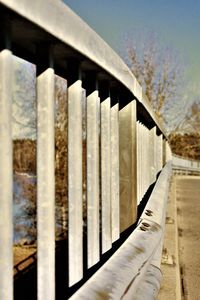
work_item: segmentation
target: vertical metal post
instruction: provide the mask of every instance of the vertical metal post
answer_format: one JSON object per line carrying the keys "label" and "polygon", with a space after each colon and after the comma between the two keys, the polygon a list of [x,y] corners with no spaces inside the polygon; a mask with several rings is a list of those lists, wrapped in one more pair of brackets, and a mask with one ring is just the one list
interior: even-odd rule
{"label": "vertical metal post", "polygon": [[163,160],[163,134],[161,134],[160,137],[160,153],[161,151],[160,156],[160,171],[163,167],[163,163],[164,165]]}
{"label": "vertical metal post", "polygon": [[145,149],[144,140],[144,127],[142,123],[141,126],[141,201],[144,195],[144,187],[145,177],[144,179],[145,175],[144,170],[145,165],[144,161],[145,157],[144,153]]}
{"label": "vertical metal post", "polygon": [[0,210],[1,214],[0,221],[0,300],[13,300],[13,235],[12,212],[13,183],[13,168],[12,163],[13,159],[12,154],[12,128],[11,130],[12,115],[12,56],[11,52],[7,50],[3,50],[0,54]]}
{"label": "vertical metal post", "polygon": [[153,127],[150,131],[150,150],[151,148],[150,152],[151,166],[151,183],[152,183],[156,181],[156,157],[155,148],[156,144],[155,141],[156,131],[156,127]]}
{"label": "vertical metal post", "polygon": [[111,140],[110,123],[110,98],[108,98],[101,103],[101,207],[102,213],[101,211],[102,219],[102,253],[104,253],[110,249],[112,244],[111,227],[111,145],[110,138]]}
{"label": "vertical metal post", "polygon": [[141,190],[142,184],[141,186],[142,169],[142,165],[141,167],[142,161],[141,144],[141,124],[138,120],[137,125],[137,203],[139,206],[142,196]]}
{"label": "vertical metal post", "polygon": [[38,276],[38,300],[55,300],[55,182],[54,151],[55,147],[54,140],[54,96],[55,90],[54,73],[53,69],[49,68],[38,77],[37,82],[37,92],[38,114],[37,118],[38,122],[37,131],[37,209],[38,245],[38,270],[37,268]]}
{"label": "vertical metal post", "polygon": [[69,286],[73,285],[81,279],[83,275],[83,222],[82,199],[83,194],[82,183],[82,97],[83,93],[82,88],[82,84],[81,80],[77,80],[76,82],[69,87],[68,92],[68,197],[69,239]]}
{"label": "vertical metal post", "polygon": [[136,155],[137,167],[137,175],[136,179],[137,177],[136,183],[137,181],[137,205],[139,205],[139,131],[138,126],[139,128],[139,123],[137,120],[136,125],[136,139],[137,151]]}
{"label": "vertical metal post", "polygon": [[163,148],[162,150],[163,146],[162,139],[162,134],[158,136],[157,137],[157,152],[158,150],[157,154],[158,168],[158,172],[162,169],[163,163]]}
{"label": "vertical metal post", "polygon": [[123,108],[119,112],[119,134],[120,156],[120,231],[122,232],[135,222],[137,215],[137,199],[136,168],[136,102],[137,101],[133,100]]}
{"label": "vertical metal post", "polygon": [[139,158],[140,162],[139,175],[139,192],[140,196],[139,201],[140,203],[142,199],[142,133],[141,128],[142,130],[142,125],[143,124],[139,123],[139,154],[140,152]]}
{"label": "vertical metal post", "polygon": [[119,238],[120,230],[120,218],[119,197],[119,106],[120,105],[116,104],[111,108],[111,204],[112,226],[112,242],[113,242]]}
{"label": "vertical metal post", "polygon": [[87,227],[88,231],[87,235],[88,245],[88,267],[92,266],[99,261],[100,254],[99,233],[99,134],[100,126],[99,122],[100,114],[100,100],[98,95],[98,91],[95,91],[87,97]]}

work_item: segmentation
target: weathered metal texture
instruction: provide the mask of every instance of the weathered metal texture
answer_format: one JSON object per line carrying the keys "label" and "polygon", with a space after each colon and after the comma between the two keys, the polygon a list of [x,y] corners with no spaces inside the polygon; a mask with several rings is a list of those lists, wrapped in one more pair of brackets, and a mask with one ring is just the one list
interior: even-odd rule
{"label": "weathered metal texture", "polygon": [[83,223],[84,227],[83,230],[85,234],[87,230],[86,227],[87,229],[87,105],[86,90],[84,89],[82,89],[82,152],[83,150],[82,157],[82,177],[83,193],[82,197],[83,197],[82,203],[83,211]]}
{"label": "weathered metal texture", "polygon": [[37,121],[38,119],[37,128],[37,248],[37,252],[38,292],[38,300],[55,300],[55,184],[54,151],[55,147],[54,140],[54,94],[55,86],[53,69],[49,68],[37,78],[37,98],[38,108]]}
{"label": "weathered metal texture", "polygon": [[167,140],[163,139],[163,165],[165,165],[166,161],[166,141]]}
{"label": "weathered metal texture", "polygon": [[117,104],[111,108],[111,207],[112,237],[112,242],[113,242],[119,238],[120,230],[120,218],[119,197],[119,105]]}
{"label": "weathered metal texture", "polygon": [[87,239],[88,243],[87,247],[88,251],[88,267],[92,266],[99,261],[100,254],[99,237],[99,196],[100,192],[99,187],[99,176],[100,172],[99,155],[99,149],[100,111],[100,100],[98,95],[98,91],[95,91],[87,97],[87,234],[88,238]]}
{"label": "weathered metal texture", "polygon": [[166,162],[167,162],[172,159],[171,154],[171,149],[169,145],[169,143],[170,142],[166,141]]}
{"label": "weathered metal texture", "polygon": [[145,128],[146,144],[146,171],[147,175],[146,173],[147,178],[146,183],[146,188],[145,190],[147,191],[150,185],[150,180],[151,164],[149,154],[150,154],[150,150],[149,135],[149,129],[147,128]]}
{"label": "weathered metal texture", "polygon": [[159,166],[160,168],[159,163],[159,154],[160,156],[159,147],[159,138],[156,134],[155,139],[155,150],[156,154],[155,152],[156,162],[156,175],[159,171]]}
{"label": "weathered metal texture", "polygon": [[12,281],[13,273],[13,252],[12,248],[13,238],[12,209],[13,183],[13,170],[12,163],[13,159],[12,154],[12,131],[11,127],[12,121],[12,55],[10,51],[6,50],[0,52],[0,142],[0,210],[1,214],[0,223],[0,300],[13,300],[13,285]]}
{"label": "weathered metal texture", "polygon": [[82,87],[80,79],[68,88],[68,217],[69,239],[69,286],[73,285],[81,279],[83,275],[83,223],[82,200]]}
{"label": "weathered metal texture", "polygon": [[142,146],[143,152],[142,158],[143,164],[143,181],[142,179],[143,183],[143,195],[145,194],[146,186],[147,171],[146,164],[146,158],[147,160],[146,154],[146,150],[147,144],[146,146],[145,131],[145,127],[143,124],[142,129],[142,142],[143,148]]}
{"label": "weathered metal texture", "polygon": [[141,122],[139,127],[140,139],[140,201],[142,200],[143,194],[142,195],[143,191],[143,182],[142,184],[143,170],[142,168],[143,166],[142,156],[143,152],[142,154],[143,149],[142,140],[142,125]]}
{"label": "weathered metal texture", "polygon": [[142,146],[143,152],[142,156],[143,168],[142,166],[143,176],[142,180],[143,184],[143,191],[142,195],[144,196],[146,191],[147,179],[147,175],[148,169],[146,165],[147,161],[147,155],[146,157],[147,147],[147,143],[145,134],[146,132],[146,128],[143,124],[142,126],[142,142],[143,148]]}
{"label": "weathered metal texture", "polygon": [[144,159],[143,161],[144,153],[144,128],[142,122],[141,125],[141,201],[144,194],[144,167],[143,169],[144,165]]}
{"label": "weathered metal texture", "polygon": [[[144,220],[152,220],[156,223],[162,226],[163,219],[163,215],[165,212],[166,200],[169,182],[169,178],[171,173],[171,163],[169,162],[164,168],[161,173],[154,188],[152,193],[146,206],[143,213],[142,212],[141,219]],[[162,202],[161,199],[165,199]]]}
{"label": "weathered metal texture", "polygon": [[158,299],[157,298],[160,288],[162,278],[162,274],[159,268],[155,267],[154,265],[150,264],[144,276],[144,278],[143,280],[139,286],[133,298],[133,293],[135,292],[130,289],[130,290],[127,296],[122,299],[126,300],[152,300]]}
{"label": "weathered metal texture", "polygon": [[143,158],[145,163],[144,166],[145,174],[144,172],[145,180],[145,187],[144,192],[145,194],[149,186],[149,173],[150,169],[149,160],[149,136],[148,127],[147,129],[144,125],[144,138],[145,142],[144,144],[145,148],[144,146],[145,153],[144,151],[144,156]]}
{"label": "weathered metal texture", "polygon": [[141,199],[143,198],[145,191],[145,181],[146,177],[145,179],[146,174],[145,161],[145,152],[146,148],[145,141],[144,130],[144,126],[145,125],[141,124]]}
{"label": "weathered metal texture", "polygon": [[141,201],[144,195],[146,176],[145,153],[146,149],[145,140],[144,130],[145,130],[143,123],[137,122],[137,165],[137,203],[139,204]]}
{"label": "weathered metal texture", "polygon": [[[139,221],[139,223],[144,225],[143,229],[149,226],[149,220],[157,224],[162,228],[162,232],[160,240],[156,248],[153,256],[151,260],[151,264],[148,268],[145,275],[141,281],[135,294],[134,299],[140,300],[145,299],[156,299],[159,291],[162,277],[161,274],[160,269],[162,254],[164,234],[165,228],[166,210],[169,188],[169,184],[172,170],[171,166],[171,162],[169,162],[162,171],[154,188],[149,200]],[[132,299],[131,295],[132,295],[134,290],[135,289],[131,288],[126,299]]]}
{"label": "weathered metal texture", "polygon": [[[155,259],[156,253],[162,239],[163,231],[162,226],[165,214],[166,201],[168,192],[170,173],[171,175],[171,165],[169,162],[162,171],[160,176],[145,210],[138,223],[138,226],[124,243],[102,267],[70,298],[71,300],[82,299],[92,300],[95,299],[101,300],[110,299],[116,300],[121,299],[137,299],[138,288],[142,286],[145,287],[146,294],[144,293],[143,299],[156,299],[150,297],[159,287],[160,277],[160,273],[159,269],[156,275],[156,281],[152,280],[152,284],[147,285],[149,277],[153,279],[152,272],[155,272],[155,264],[152,268],[150,265]],[[149,207],[152,209],[152,215],[148,217],[145,213]]]}
{"label": "weathered metal texture", "polygon": [[160,149],[160,161],[159,163],[160,167],[160,171],[162,169],[163,165],[163,135],[162,133],[159,137]]}
{"label": "weathered metal texture", "polygon": [[111,135],[110,124],[111,126],[110,117],[110,98],[108,98],[101,103],[101,162],[101,206],[102,228],[102,253],[104,253],[110,249],[112,244],[111,220]]}
{"label": "weathered metal texture", "polygon": [[136,156],[137,162],[137,205],[139,205],[140,201],[140,139],[139,135],[140,125],[138,121],[137,120],[136,127],[136,138],[137,152]]}
{"label": "weathered metal texture", "polygon": [[118,251],[115,252],[108,262],[103,265],[101,269],[96,272],[91,279],[86,282],[70,299],[74,300],[77,299],[84,299],[91,300],[96,299],[100,300],[111,299],[115,300],[123,298],[131,285],[134,285],[135,289],[138,285],[140,277],[146,269],[153,254],[155,247],[160,239],[162,231],[160,227],[149,221],[150,226],[148,231],[142,231],[139,225],[134,232],[125,242]]}
{"label": "weathered metal texture", "polygon": [[155,141],[156,133],[156,127],[154,127],[150,130],[149,135],[150,133],[150,149],[151,165],[151,183],[155,182],[156,180],[156,154],[155,149],[156,145]]}
{"label": "weathered metal texture", "polygon": [[136,165],[136,102],[133,100],[127,105],[119,111],[119,138],[120,160],[120,231],[122,232],[135,222],[137,215],[137,185],[136,178],[137,174]]}
{"label": "weathered metal texture", "polygon": [[148,129],[148,153],[149,169],[149,173],[148,171],[149,175],[148,174],[149,178],[149,186],[154,182],[152,174],[152,166],[154,162],[153,163],[152,154],[152,147],[151,138],[152,138],[151,134],[151,130]]}
{"label": "weathered metal texture", "polygon": [[162,134],[158,136],[157,137],[157,155],[156,153],[157,161],[157,174],[162,168],[163,163],[162,150],[163,145],[162,140]]}
{"label": "weathered metal texture", "polygon": [[139,165],[138,170],[138,196],[139,194],[138,199],[138,205],[140,202],[142,197],[141,188],[141,141],[140,134],[141,130],[140,123],[138,123],[138,149],[139,154],[138,155],[138,160],[137,165]]}
{"label": "weathered metal texture", "polygon": [[140,192],[141,192],[140,201],[142,200],[143,194],[143,158],[142,160],[143,154],[143,141],[142,130],[142,126],[143,126],[141,122],[140,126],[141,124],[140,129],[140,147],[141,145],[140,150],[140,159],[141,163],[140,174],[140,185],[141,183]]}

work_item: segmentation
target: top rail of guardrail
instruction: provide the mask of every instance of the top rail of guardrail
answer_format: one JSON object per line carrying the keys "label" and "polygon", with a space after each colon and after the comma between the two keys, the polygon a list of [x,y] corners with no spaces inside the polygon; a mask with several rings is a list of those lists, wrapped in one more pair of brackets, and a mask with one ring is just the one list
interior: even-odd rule
{"label": "top rail of guardrail", "polygon": [[133,74],[123,61],[102,38],[66,5],[59,0],[37,0],[33,1],[21,0],[17,1],[13,0],[0,0],[0,4],[10,9],[44,30],[62,42],[75,50],[103,69],[113,77],[122,83],[122,85],[128,89],[138,101],[142,104],[162,133],[165,134],[163,129],[150,105],[149,100],[142,94],[142,88]]}

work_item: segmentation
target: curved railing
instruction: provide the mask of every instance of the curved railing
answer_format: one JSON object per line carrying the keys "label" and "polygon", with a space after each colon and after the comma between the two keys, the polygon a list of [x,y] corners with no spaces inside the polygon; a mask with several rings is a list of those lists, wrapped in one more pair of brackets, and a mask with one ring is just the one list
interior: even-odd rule
{"label": "curved railing", "polygon": [[113,254],[112,259],[108,260],[96,274],[73,296],[69,299],[87,299],[91,300],[95,299],[99,299],[99,295],[103,295],[101,299],[156,299],[160,288],[160,284],[162,276],[161,273],[160,268],[162,253],[162,245],[164,237],[165,217],[168,195],[169,183],[171,175],[171,163],[169,162],[164,168],[160,175],[146,206],[137,224],[136,228],[116,253]]}
{"label": "curved railing", "polygon": [[[71,294],[81,286],[91,274],[95,274],[72,297],[88,298],[94,281],[95,289],[92,299],[101,294],[104,299],[128,299],[129,295],[137,292],[142,275],[147,274],[150,267],[159,268],[167,192],[171,170],[171,151],[164,132],[139,84],[129,69],[111,48],[84,22],[60,1],[28,1],[0,0],[0,19],[2,29],[0,35],[0,142],[0,197],[0,210],[4,218],[0,225],[0,243],[3,249],[0,253],[0,299],[9,300],[13,297],[13,284],[12,280],[13,264],[12,260],[13,202],[13,176],[18,161],[13,165],[13,152],[23,164],[30,159],[30,144],[37,156],[37,199],[36,203],[37,209],[37,279],[39,300],[54,300],[56,291],[55,284],[55,236],[57,200],[61,187],[63,195],[59,209],[64,210],[62,223],[67,239],[68,263],[65,272],[69,285],[67,291],[65,282],[64,291]],[[108,259],[107,263],[95,273],[99,266]],[[120,248],[121,240],[129,236]],[[31,172],[36,169],[32,163]],[[19,148],[22,143],[25,150]]]}

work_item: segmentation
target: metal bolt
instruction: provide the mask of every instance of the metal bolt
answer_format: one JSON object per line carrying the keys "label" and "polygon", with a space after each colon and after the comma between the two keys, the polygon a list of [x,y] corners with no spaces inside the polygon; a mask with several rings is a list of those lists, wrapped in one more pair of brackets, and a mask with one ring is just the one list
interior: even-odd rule
{"label": "metal bolt", "polygon": [[140,230],[145,231],[149,230],[145,227],[143,226],[142,226],[141,225]]}
{"label": "metal bolt", "polygon": [[143,222],[142,225],[144,225],[145,227],[149,227],[151,226],[147,223]]}
{"label": "metal bolt", "polygon": [[154,213],[150,210],[146,210],[145,214],[148,216],[152,216],[153,214]]}

